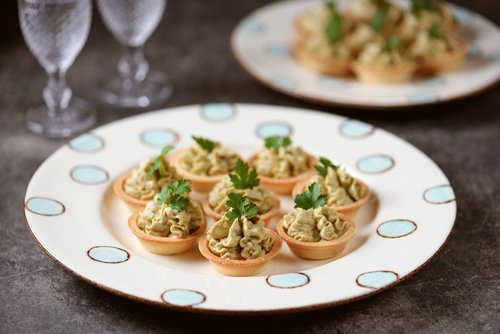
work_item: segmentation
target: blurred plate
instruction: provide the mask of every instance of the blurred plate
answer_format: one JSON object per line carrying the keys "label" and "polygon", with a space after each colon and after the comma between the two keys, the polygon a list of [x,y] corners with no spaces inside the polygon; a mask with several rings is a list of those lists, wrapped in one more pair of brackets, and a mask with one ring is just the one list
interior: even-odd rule
{"label": "blurred plate", "polygon": [[[62,266],[86,281],[111,292],[139,301],[176,309],[215,313],[270,313],[309,310],[348,302],[372,295],[395,285],[422,267],[441,248],[454,224],[456,209],[453,191],[446,176],[425,154],[396,136],[368,124],[314,111],[273,106],[242,104],[210,104],[169,109],[144,114],[114,122],[74,139],[47,159],[33,175],[25,194],[25,213],[28,226],[39,245]],[[296,258],[285,245],[279,254],[260,275],[244,278],[226,277],[216,272],[196,248],[185,254],[173,256],[158,256],[145,251],[126,225],[131,213],[112,191],[113,180],[145,158],[156,155],[163,145],[175,144],[177,149],[192,145],[191,133],[209,137],[225,143],[247,157],[262,146],[262,137],[274,134],[291,135],[294,141],[313,154],[327,156],[344,163],[349,170],[371,187],[375,195],[356,217],[358,232],[345,251],[345,256],[337,260],[309,261]],[[282,209],[284,213],[293,208],[291,197],[282,197]],[[195,200],[202,200],[204,195],[193,193]]]}
{"label": "blurred plate", "polygon": [[[293,21],[299,14],[321,5],[324,0],[292,0],[274,3],[263,7],[250,14],[239,23],[232,34],[231,42],[232,50],[237,60],[249,75],[262,84],[285,94],[317,103],[360,108],[399,108],[430,104],[462,98],[478,93],[495,84],[500,79],[500,31],[496,25],[483,17],[466,9],[450,4],[462,27],[461,34],[471,45],[466,64],[459,70],[426,79],[415,79],[408,83],[393,85],[372,85],[360,82],[354,78],[345,79],[322,75],[304,68],[296,63],[289,49],[294,37]],[[395,1],[403,7],[408,5],[407,0]],[[339,1],[344,7],[347,1]]]}

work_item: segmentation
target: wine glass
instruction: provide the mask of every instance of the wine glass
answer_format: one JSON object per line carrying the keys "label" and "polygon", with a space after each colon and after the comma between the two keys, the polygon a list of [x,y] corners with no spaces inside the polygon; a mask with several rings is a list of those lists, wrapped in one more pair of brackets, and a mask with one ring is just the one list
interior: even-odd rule
{"label": "wine glass", "polygon": [[101,98],[108,103],[122,107],[145,107],[165,100],[172,94],[172,86],[168,79],[167,75],[159,71],[149,71],[149,65],[144,56],[142,47],[158,25],[163,15],[166,5],[166,0],[97,0],[99,11],[106,26],[124,48],[118,67],[119,77],[115,78],[104,87]]}
{"label": "wine glass", "polygon": [[67,137],[86,129],[95,123],[96,117],[95,111],[88,103],[81,99],[72,98],[72,92],[66,83],[65,76],[66,72],[81,50],[87,39],[91,23],[92,5],[90,0],[18,0],[20,26],[24,39],[28,47],[48,75],[48,83],[42,94],[46,105],[30,108],[25,115],[25,124],[28,129],[36,133],[54,137]]}

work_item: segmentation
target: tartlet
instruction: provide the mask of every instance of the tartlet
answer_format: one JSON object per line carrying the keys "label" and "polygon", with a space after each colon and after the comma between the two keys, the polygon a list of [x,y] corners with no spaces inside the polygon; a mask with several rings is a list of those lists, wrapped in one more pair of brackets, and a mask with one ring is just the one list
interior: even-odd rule
{"label": "tartlet", "polygon": [[141,200],[133,197],[124,192],[124,185],[126,180],[130,175],[132,171],[127,171],[127,172],[118,177],[113,183],[113,190],[116,195],[124,202],[131,212],[135,212],[139,211],[145,207],[148,201],[146,200]]}
{"label": "tartlet", "polygon": [[331,241],[309,242],[305,242],[294,239],[288,235],[283,225],[284,219],[281,219],[276,228],[279,235],[287,244],[293,254],[301,258],[315,260],[327,259],[337,257],[343,252],[347,244],[354,236],[356,232],[356,225],[347,216],[339,215],[340,218],[349,222],[349,227],[341,236]]}
{"label": "tartlet", "polygon": [[137,222],[140,213],[138,211],[129,218],[128,225],[130,230],[137,238],[143,247],[149,252],[160,255],[171,255],[183,253],[188,251],[194,247],[199,237],[206,231],[207,225],[205,218],[203,216],[203,221],[200,227],[194,232],[188,235],[187,237],[174,239],[175,238],[160,237],[147,234],[138,227]]}
{"label": "tartlet", "polygon": [[274,239],[274,243],[271,250],[264,255],[255,259],[245,260],[236,260],[219,257],[211,252],[208,246],[208,241],[206,235],[201,237],[198,246],[201,253],[212,265],[216,270],[225,275],[230,276],[251,276],[256,274],[263,270],[266,265],[271,261],[271,259],[278,255],[282,245],[282,242],[277,233],[265,227],[264,231],[268,234],[272,235]]}
{"label": "tartlet", "polygon": [[[349,219],[353,219],[357,214],[363,205],[370,199],[371,195],[371,191],[369,187],[363,182],[356,178],[354,182],[364,188],[364,195],[360,199],[355,201],[352,203],[345,205],[332,205],[333,208],[339,213],[349,218]],[[305,181],[300,183],[295,186],[292,192],[292,196],[294,197],[298,194],[303,192],[306,188],[309,183],[309,179]]]}
{"label": "tartlet", "polygon": [[327,75],[340,76],[346,76],[350,73],[351,65],[351,59],[337,59],[332,57],[324,58],[318,56],[311,52],[306,51],[304,46],[305,42],[303,39],[297,39],[293,45],[293,54],[298,63],[304,67]]}
{"label": "tartlet", "polygon": [[407,82],[410,80],[417,68],[417,64],[411,61],[400,65],[388,67],[384,66],[378,66],[362,64],[358,62],[354,62],[352,66],[353,71],[361,81],[374,84],[393,84]]}
{"label": "tartlet", "polygon": [[432,58],[424,59],[420,59],[418,62],[418,71],[423,74],[428,75],[432,75],[445,72],[451,71],[456,69],[463,65],[468,53],[469,49],[469,45],[466,41],[461,41],[460,46],[456,49],[450,52]]}
{"label": "tartlet", "polygon": [[[285,195],[290,195],[293,189],[297,183],[300,183],[314,175],[314,166],[317,161],[315,157],[305,152],[308,162],[308,170],[296,176],[291,177],[287,178],[275,178],[263,175],[259,175],[262,184],[272,191],[278,194]],[[253,166],[258,157],[258,153],[251,155],[248,161],[250,166]]]}

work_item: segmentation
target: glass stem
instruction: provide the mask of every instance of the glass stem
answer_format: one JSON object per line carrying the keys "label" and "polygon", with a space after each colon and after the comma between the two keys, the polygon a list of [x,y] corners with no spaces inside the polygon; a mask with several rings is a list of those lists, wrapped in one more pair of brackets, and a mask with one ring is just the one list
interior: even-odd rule
{"label": "glass stem", "polygon": [[118,64],[118,71],[122,78],[122,83],[124,91],[127,92],[133,91],[135,87],[143,81],[147,75],[149,70],[149,65],[143,54],[142,46],[137,47],[133,47],[127,46],[124,50],[123,54]]}
{"label": "glass stem", "polygon": [[43,96],[46,104],[48,108],[49,117],[61,117],[68,106],[72,96],[72,91],[68,86],[65,79],[65,71],[59,69],[48,73],[48,83],[43,92]]}

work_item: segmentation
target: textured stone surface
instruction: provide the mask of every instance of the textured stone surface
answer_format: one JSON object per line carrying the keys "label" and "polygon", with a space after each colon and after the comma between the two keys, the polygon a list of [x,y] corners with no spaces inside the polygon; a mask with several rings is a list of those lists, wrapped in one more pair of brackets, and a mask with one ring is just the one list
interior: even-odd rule
{"label": "textured stone surface", "polygon": [[[205,328],[213,328],[223,323],[226,328],[241,328],[241,332],[258,332],[263,328],[296,332],[324,333],[337,332],[443,332],[450,333],[499,332],[500,268],[499,262],[500,208],[500,160],[499,156],[500,130],[500,91],[498,87],[472,99],[416,110],[388,111],[360,111],[316,106],[275,93],[260,86],[244,74],[230,55],[228,43],[230,32],[240,18],[266,1],[261,0],[217,1],[172,1],[158,30],[147,44],[146,50],[153,67],[168,71],[175,86],[173,98],[161,107],[208,102],[228,101],[277,104],[310,108],[356,117],[391,131],[412,143],[429,155],[447,173],[458,199],[458,215],[455,227],[444,249],[424,268],[410,279],[380,295],[347,305],[303,314],[247,318],[198,315],[169,311],[120,298],[89,285],[65,271],[46,256],[31,238],[25,227],[22,206],[26,185],[39,164],[65,141],[44,139],[29,133],[22,126],[22,113],[28,106],[41,101],[41,90],[45,82],[44,73],[26,48],[12,19],[16,14],[12,5],[8,21],[2,21],[2,26],[11,22],[8,38],[2,36],[0,50],[0,223],[0,333],[48,332],[75,333],[139,332],[146,333],[161,332],[184,333],[193,331],[203,324]],[[88,43],[69,72],[69,80],[76,94],[86,97],[98,107],[100,125],[139,112],[135,110],[121,111],[99,104],[94,97],[96,83],[113,74],[120,48],[103,26],[98,17],[94,15],[94,23]],[[470,1],[456,1],[465,4],[496,22],[500,22],[498,3],[492,0]]]}

